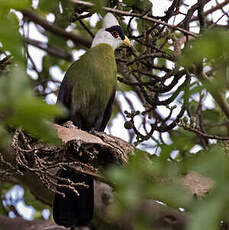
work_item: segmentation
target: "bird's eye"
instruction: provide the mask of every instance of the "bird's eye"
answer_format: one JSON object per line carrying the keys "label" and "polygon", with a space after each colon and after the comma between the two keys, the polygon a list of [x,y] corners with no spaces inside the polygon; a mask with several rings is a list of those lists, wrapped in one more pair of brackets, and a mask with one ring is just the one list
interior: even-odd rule
{"label": "bird's eye", "polygon": [[119,33],[116,31],[112,31],[111,33],[114,38],[118,38],[119,37]]}

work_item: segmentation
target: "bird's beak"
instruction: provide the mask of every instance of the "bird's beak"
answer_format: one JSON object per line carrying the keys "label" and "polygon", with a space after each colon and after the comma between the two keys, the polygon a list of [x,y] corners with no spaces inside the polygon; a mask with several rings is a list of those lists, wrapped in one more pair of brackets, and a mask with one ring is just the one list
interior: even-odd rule
{"label": "bird's beak", "polygon": [[130,47],[131,45],[130,41],[126,35],[124,41],[123,39],[123,44]]}

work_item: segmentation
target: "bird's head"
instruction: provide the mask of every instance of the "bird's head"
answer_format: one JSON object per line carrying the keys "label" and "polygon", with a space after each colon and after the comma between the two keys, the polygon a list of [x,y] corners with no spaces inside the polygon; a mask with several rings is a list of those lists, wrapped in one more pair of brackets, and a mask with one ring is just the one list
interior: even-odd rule
{"label": "bird's head", "polygon": [[124,45],[129,46],[131,45],[129,40],[124,34],[117,20],[112,13],[107,13],[104,18],[103,21],[103,26],[96,34],[94,40],[93,38],[92,47],[93,47],[96,45],[103,43],[109,44],[110,45],[115,49],[119,47],[124,44]]}

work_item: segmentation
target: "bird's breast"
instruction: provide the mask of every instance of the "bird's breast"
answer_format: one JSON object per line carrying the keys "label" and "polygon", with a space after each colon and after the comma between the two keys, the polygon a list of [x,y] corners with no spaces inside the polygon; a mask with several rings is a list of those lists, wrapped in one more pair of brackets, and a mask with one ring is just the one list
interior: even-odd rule
{"label": "bird's breast", "polygon": [[81,67],[78,73],[77,79],[75,83],[73,95],[74,101],[78,103],[74,103],[76,107],[75,110],[79,110],[79,106],[88,113],[90,113],[96,109],[104,110],[111,96],[116,85],[117,80],[116,75],[117,69],[113,51],[110,47],[104,46],[106,47],[96,47],[92,48],[86,57],[84,57],[84,61],[81,65]]}

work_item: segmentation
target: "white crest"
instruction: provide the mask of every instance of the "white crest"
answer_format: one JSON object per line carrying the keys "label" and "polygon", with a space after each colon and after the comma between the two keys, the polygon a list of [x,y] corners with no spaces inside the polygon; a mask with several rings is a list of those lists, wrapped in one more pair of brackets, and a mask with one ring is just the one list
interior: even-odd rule
{"label": "white crest", "polygon": [[114,26],[119,26],[118,20],[116,19],[112,13],[107,13],[104,18],[103,21],[103,26],[96,34],[93,40],[91,48],[99,44],[103,43],[108,44],[112,46],[114,50],[119,47],[123,44],[123,40],[119,37],[116,38],[112,36],[110,32],[106,31],[106,29],[111,27]]}
{"label": "white crest", "polygon": [[112,13],[108,12],[104,17],[103,22],[103,28],[106,28],[104,29],[114,26],[119,25],[119,22],[118,21]]}

